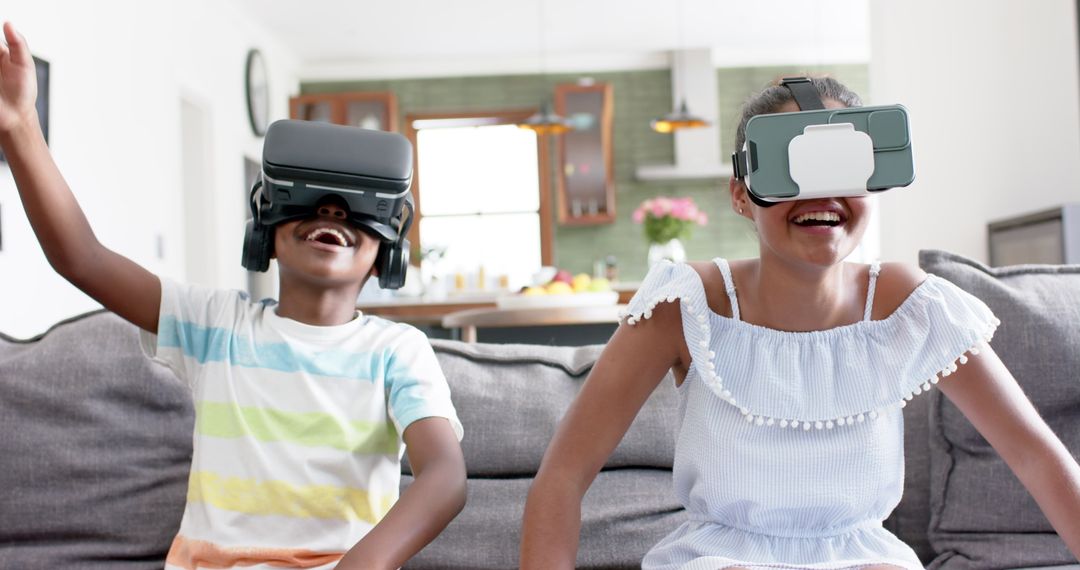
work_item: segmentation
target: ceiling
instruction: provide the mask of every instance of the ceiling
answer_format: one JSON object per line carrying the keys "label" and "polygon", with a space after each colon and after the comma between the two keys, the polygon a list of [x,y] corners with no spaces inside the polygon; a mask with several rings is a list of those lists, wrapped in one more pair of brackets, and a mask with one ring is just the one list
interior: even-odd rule
{"label": "ceiling", "polygon": [[307,0],[303,3],[280,0],[231,0],[238,9],[271,31],[277,39],[295,52],[301,62],[300,78],[361,78],[487,73],[663,67],[671,50],[710,47],[716,67],[757,65],[867,62],[869,58],[868,0],[398,0],[377,2],[369,0]]}

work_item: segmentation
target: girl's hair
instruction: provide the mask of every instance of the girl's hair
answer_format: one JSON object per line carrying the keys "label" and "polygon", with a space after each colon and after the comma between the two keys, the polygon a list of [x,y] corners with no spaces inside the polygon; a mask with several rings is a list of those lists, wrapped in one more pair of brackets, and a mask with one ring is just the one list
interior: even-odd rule
{"label": "girl's hair", "polygon": [[[774,81],[760,93],[752,97],[744,104],[736,136],[736,151],[741,149],[745,141],[745,131],[747,122],[755,115],[775,113],[786,103],[794,99],[789,89],[780,84],[781,77]],[[858,107],[862,106],[861,98],[854,92],[832,77],[819,76],[810,78],[811,82],[819,93],[822,99],[833,99],[849,107]]]}

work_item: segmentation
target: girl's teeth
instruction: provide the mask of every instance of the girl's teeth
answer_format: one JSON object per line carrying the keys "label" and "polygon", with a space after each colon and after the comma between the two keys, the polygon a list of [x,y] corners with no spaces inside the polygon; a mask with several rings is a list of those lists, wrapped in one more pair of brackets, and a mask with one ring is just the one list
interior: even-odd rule
{"label": "girl's teeth", "polygon": [[831,222],[840,222],[840,216],[835,212],[811,212],[797,216],[794,220],[795,223],[803,223],[811,220]]}

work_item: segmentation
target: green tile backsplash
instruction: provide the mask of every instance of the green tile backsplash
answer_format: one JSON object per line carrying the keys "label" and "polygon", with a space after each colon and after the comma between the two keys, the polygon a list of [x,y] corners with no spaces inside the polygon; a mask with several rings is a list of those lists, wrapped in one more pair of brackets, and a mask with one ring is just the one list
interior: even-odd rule
{"label": "green tile backsplash", "polygon": [[[640,228],[629,216],[642,200],[659,195],[690,196],[709,214],[709,225],[697,227],[685,243],[689,259],[706,259],[716,256],[736,258],[756,255],[758,248],[752,225],[731,211],[726,179],[685,181],[637,181],[634,176],[637,165],[672,163],[674,153],[671,135],[656,134],[649,127],[650,120],[672,110],[670,70],[656,70],[536,75],[521,75],[304,83],[300,90],[305,94],[351,91],[391,91],[397,94],[401,123],[407,113],[448,112],[536,107],[558,83],[575,82],[584,77],[612,84],[614,97],[614,149],[617,219],[616,223],[596,226],[556,226],[555,231],[555,264],[572,272],[591,272],[594,260],[610,255],[616,256],[622,280],[639,280],[645,275],[647,246]],[[869,72],[865,64],[725,68],[717,70],[721,147],[723,153],[731,153],[741,104],[775,77],[799,73],[829,73],[866,98]]]}

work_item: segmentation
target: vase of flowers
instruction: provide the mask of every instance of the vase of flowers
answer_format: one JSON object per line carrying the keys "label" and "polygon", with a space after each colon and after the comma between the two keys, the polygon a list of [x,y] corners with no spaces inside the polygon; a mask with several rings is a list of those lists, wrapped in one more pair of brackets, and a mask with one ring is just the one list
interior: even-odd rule
{"label": "vase of flowers", "polygon": [[674,198],[662,196],[645,200],[633,213],[633,220],[637,223],[642,224],[645,236],[649,244],[648,261],[650,267],[662,260],[666,259],[676,262],[686,261],[686,253],[681,240],[687,238],[693,225],[706,225],[708,216],[699,210],[692,198]]}

